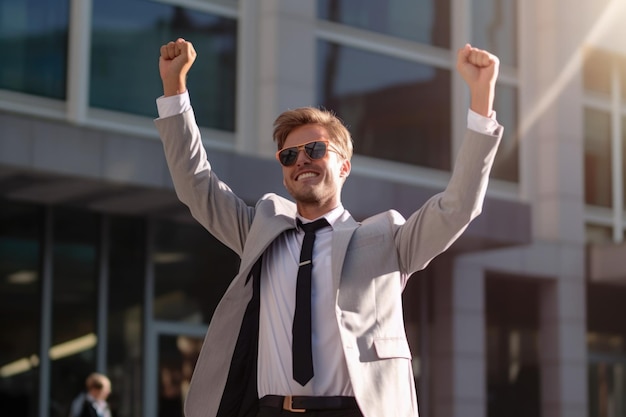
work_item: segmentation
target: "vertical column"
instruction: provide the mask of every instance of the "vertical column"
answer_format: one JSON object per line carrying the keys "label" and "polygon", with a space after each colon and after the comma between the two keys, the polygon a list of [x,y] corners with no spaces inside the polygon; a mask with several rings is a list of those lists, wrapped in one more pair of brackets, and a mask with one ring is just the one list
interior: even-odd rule
{"label": "vertical column", "polygon": [[[548,2],[535,0],[528,2],[520,2],[520,86],[520,99],[521,121],[520,125],[521,173],[520,188],[532,206],[532,232],[534,242],[549,242],[557,246],[560,257],[552,260],[559,270],[555,276],[556,280],[544,285],[541,296],[541,327],[540,332],[542,417],[584,416],[587,411],[584,277],[585,271],[584,251],[585,231],[583,182],[584,126],[582,94],[581,51],[585,42],[584,18],[585,2],[560,0]],[[566,9],[573,13],[562,13]]]}
{"label": "vertical column", "polygon": [[433,414],[438,417],[483,417],[487,416],[485,340],[484,273],[482,266],[457,260],[451,270],[446,273],[438,272],[435,282],[435,306],[433,362]]}
{"label": "vertical column", "polygon": [[[522,162],[521,189],[532,205],[533,240],[557,243],[562,258],[552,260],[560,268],[555,281],[545,285],[541,295],[541,318],[540,345],[542,413],[543,417],[585,416],[587,412],[584,282],[584,236],[583,135],[581,63],[581,49],[584,43],[583,17],[584,2],[559,0],[548,2],[536,0],[520,3],[520,82],[524,87],[520,92],[521,123],[520,130]],[[567,15],[563,13],[564,8],[573,11]]]}
{"label": "vertical column", "polygon": [[67,77],[67,116],[68,120],[74,123],[83,123],[86,117],[88,105],[89,89],[90,48],[91,38],[92,6],[92,0],[70,0],[70,16]]}
{"label": "vertical column", "polygon": [[237,92],[236,115],[236,147],[239,151],[251,153],[255,153],[258,145],[259,130],[258,117],[257,119],[258,92],[259,54],[260,56],[259,33],[260,20],[258,16],[261,1],[256,0],[239,0],[239,8],[237,54]]}
{"label": "vertical column", "polygon": [[533,240],[584,243],[584,231],[583,158],[583,114],[581,68],[581,50],[584,40],[580,13],[563,14],[564,9],[578,10],[582,8],[580,0],[570,2],[561,0],[549,2],[536,1],[520,3],[520,65],[519,69],[520,85],[520,140],[521,159],[520,164],[520,187],[525,198],[532,202]]}
{"label": "vertical column", "polygon": [[248,29],[240,28],[242,51],[240,55],[239,71],[238,134],[238,148],[247,152],[264,154],[269,156],[274,154],[275,146],[272,141],[272,125],[278,114],[287,109],[315,104],[315,29],[316,23],[315,2],[294,2],[290,0],[241,0],[240,5],[240,26],[251,25]]}
{"label": "vertical column", "polygon": [[485,323],[485,288],[484,271],[482,266],[457,260],[454,267],[453,276],[452,318],[453,324],[452,352],[454,365],[453,369],[454,399],[455,408],[453,417],[485,417],[487,413],[485,341],[486,336]]}
{"label": "vertical column", "polygon": [[456,70],[456,50],[472,40],[472,8],[471,1],[465,0],[451,0],[451,16],[452,20],[451,31],[451,51],[450,56],[451,62],[452,88],[452,98],[451,102],[452,110],[452,148],[451,161],[453,164],[456,156],[461,145],[467,125],[467,114],[470,103],[470,96],[468,86],[459,75]]}
{"label": "vertical column", "polygon": [[[542,287],[540,299],[540,350],[542,417],[583,417],[587,415],[587,375],[585,294],[584,276],[581,271],[575,274],[565,272],[558,279],[547,282]],[[571,269],[584,270],[584,250],[566,250],[561,264],[569,263]]]}
{"label": "vertical column", "polygon": [[41,303],[41,335],[39,356],[40,360],[39,364],[40,368],[39,373],[39,417],[44,417],[49,416],[50,408],[50,384],[51,366],[49,354],[49,350],[51,346],[52,334],[52,316],[53,310],[52,306],[53,280],[53,253],[54,235],[53,220],[54,213],[52,207],[46,207],[44,214],[44,229],[42,251],[41,292],[42,296]]}

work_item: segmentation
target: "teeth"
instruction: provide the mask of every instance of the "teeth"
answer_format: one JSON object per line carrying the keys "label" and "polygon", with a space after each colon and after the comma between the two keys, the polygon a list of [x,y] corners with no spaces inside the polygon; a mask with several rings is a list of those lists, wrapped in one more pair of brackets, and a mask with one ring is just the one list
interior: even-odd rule
{"label": "teeth", "polygon": [[314,177],[318,176],[317,175],[317,174],[309,172],[305,173],[304,173],[298,176],[298,180],[303,179]]}

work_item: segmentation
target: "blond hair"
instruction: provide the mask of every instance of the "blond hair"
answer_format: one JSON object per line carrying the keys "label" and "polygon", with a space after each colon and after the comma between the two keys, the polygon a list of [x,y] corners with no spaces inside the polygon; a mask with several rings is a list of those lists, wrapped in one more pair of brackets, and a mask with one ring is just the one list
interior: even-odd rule
{"label": "blond hair", "polygon": [[105,375],[100,373],[94,372],[89,375],[86,380],[85,384],[88,391],[93,389],[97,390],[101,390],[104,388],[110,389],[111,384],[109,379]]}
{"label": "blond hair", "polygon": [[274,123],[273,138],[277,145],[278,150],[282,149],[288,135],[295,129],[301,126],[312,124],[322,126],[327,131],[330,141],[339,152],[343,158],[350,160],[353,153],[353,143],[350,133],[342,121],[332,112],[328,110],[311,107],[302,107],[291,110],[288,110],[279,115]]}

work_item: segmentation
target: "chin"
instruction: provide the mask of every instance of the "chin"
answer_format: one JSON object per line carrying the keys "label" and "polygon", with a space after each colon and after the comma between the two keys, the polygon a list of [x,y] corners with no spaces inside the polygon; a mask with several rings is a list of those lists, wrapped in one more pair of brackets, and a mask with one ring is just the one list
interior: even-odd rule
{"label": "chin", "polygon": [[290,192],[290,193],[294,199],[298,202],[304,203],[307,204],[319,204],[322,200],[320,196],[315,193],[311,192],[305,192],[307,193],[299,192]]}

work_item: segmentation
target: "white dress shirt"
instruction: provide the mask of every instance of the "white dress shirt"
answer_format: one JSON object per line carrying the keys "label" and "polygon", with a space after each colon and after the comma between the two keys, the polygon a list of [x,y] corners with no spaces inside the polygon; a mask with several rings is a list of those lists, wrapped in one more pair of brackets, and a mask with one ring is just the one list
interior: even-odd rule
{"label": "white dress shirt", "polygon": [[[311,291],[312,343],[314,377],[303,387],[292,378],[292,326],[295,308],[295,298],[298,267],[304,231],[298,228],[283,233],[268,247],[263,256],[263,264],[261,284],[260,322],[258,364],[258,391],[259,397],[269,394],[279,395],[354,396],[343,352],[335,310],[336,295],[333,287],[331,265],[332,226],[344,212],[344,208],[340,205],[324,216],[330,225],[317,231],[313,250],[312,287]],[[304,224],[311,221],[300,217]]]}

